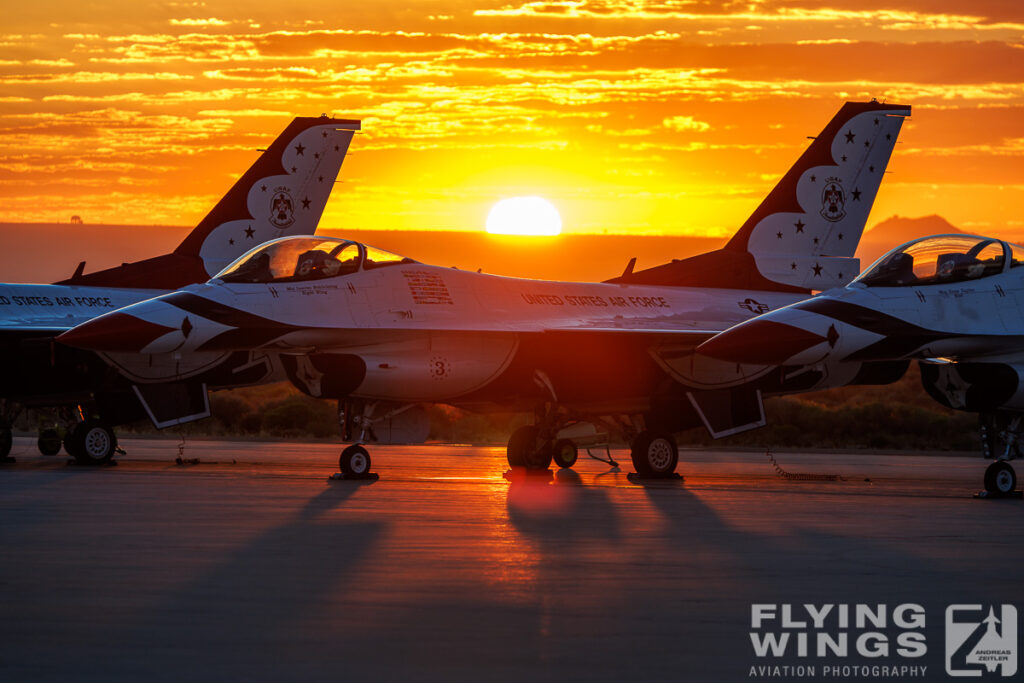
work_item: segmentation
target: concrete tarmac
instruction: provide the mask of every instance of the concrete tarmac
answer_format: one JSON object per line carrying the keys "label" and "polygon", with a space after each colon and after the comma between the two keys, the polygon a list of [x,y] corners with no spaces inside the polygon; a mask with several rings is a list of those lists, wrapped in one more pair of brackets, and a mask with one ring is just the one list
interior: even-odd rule
{"label": "concrete tarmac", "polygon": [[678,481],[631,482],[628,452],[612,451],[621,469],[582,457],[574,470],[507,480],[504,449],[466,446],[379,446],[371,449],[377,482],[328,481],[341,447],[332,444],[188,441],[179,466],[177,441],[127,439],[117,467],[70,466],[65,456],[41,457],[30,439],[18,438],[12,452],[18,462],[0,469],[0,608],[5,632],[0,640],[0,681],[287,680],[587,681],[620,680],[729,681],[764,677],[754,667],[793,661],[755,655],[750,637],[752,603],[922,605],[926,611],[927,654],[916,658],[859,656],[799,659],[819,666],[815,677],[780,674],[773,680],[820,680],[823,663],[927,666],[915,680],[944,680],[944,614],[948,603],[1020,604],[1024,543],[1021,500],[975,501],[985,461],[949,456],[775,453],[782,468],[818,479],[783,479],[762,453],[683,450]]}

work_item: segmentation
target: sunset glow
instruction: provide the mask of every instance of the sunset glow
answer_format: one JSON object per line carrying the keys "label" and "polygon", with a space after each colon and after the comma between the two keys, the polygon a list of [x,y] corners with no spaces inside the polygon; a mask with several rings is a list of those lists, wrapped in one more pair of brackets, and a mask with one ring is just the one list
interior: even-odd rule
{"label": "sunset glow", "polygon": [[543,195],[558,205],[569,232],[730,235],[845,100],[878,98],[913,105],[914,115],[904,128],[870,220],[935,213],[972,232],[1021,232],[1024,182],[1024,4],[993,0],[965,4],[946,0],[756,0],[745,2],[610,0],[425,0],[414,3],[381,0],[350,12],[323,0],[296,5],[258,0],[245,3],[16,3],[6,8],[0,44],[0,221],[62,221],[79,214],[86,223],[193,225],[294,115],[332,114],[364,120],[321,225],[339,229],[476,229],[496,197]]}
{"label": "sunset glow", "polygon": [[486,231],[491,234],[537,236],[553,236],[561,233],[562,221],[557,209],[552,203],[540,197],[516,197],[500,200],[489,212],[486,223]]}

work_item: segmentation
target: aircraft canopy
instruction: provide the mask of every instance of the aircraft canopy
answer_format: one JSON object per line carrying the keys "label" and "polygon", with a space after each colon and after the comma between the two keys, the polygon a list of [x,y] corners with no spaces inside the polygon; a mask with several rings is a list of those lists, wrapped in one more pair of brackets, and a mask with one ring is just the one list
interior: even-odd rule
{"label": "aircraft canopy", "polygon": [[243,255],[213,278],[232,283],[274,283],[311,281],[347,275],[363,270],[405,263],[416,263],[411,259],[356,242],[336,238],[298,236],[280,238],[256,247]]}
{"label": "aircraft canopy", "polygon": [[963,234],[924,237],[905,244],[893,250],[878,260],[854,281],[869,287],[884,286],[914,286],[951,283],[976,279],[1003,272],[1008,255],[1012,255],[1012,266],[1024,261],[1024,248],[1009,245],[997,239]]}

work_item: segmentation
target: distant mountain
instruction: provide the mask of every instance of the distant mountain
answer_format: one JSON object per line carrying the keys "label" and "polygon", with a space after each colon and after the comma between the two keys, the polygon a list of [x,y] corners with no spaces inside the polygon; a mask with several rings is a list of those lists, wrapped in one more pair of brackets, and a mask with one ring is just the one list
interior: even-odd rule
{"label": "distant mountain", "polygon": [[858,247],[856,255],[861,261],[861,265],[864,269],[878,258],[895,247],[911,240],[929,235],[959,233],[964,232],[950,224],[944,217],[933,215],[914,218],[895,215],[866,230]]}

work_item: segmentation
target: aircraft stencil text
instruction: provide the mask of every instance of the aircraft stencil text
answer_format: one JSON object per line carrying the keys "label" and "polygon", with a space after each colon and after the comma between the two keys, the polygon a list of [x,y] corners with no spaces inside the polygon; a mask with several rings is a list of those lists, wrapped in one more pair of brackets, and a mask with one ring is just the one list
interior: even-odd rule
{"label": "aircraft stencil text", "polygon": [[605,297],[593,295],[568,295],[563,297],[558,295],[541,293],[535,294],[521,293],[521,296],[526,303],[533,305],[547,305],[560,306],[567,305],[581,307],[600,307],[669,308],[670,304],[662,296],[635,296],[625,297],[617,296]]}

